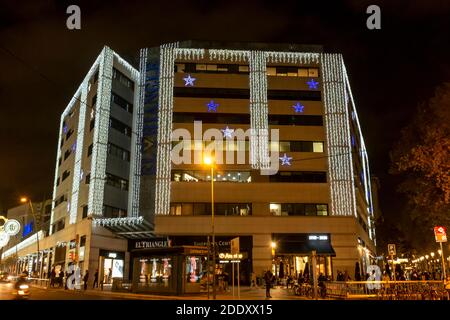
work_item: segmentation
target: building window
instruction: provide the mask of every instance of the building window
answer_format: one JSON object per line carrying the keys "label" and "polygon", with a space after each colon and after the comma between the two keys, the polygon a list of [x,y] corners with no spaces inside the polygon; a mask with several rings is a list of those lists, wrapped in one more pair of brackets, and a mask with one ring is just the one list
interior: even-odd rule
{"label": "building window", "polygon": [[64,160],[65,160],[69,157],[71,153],[71,149],[70,149],[66,150],[66,151],[64,155]]}
{"label": "building window", "polygon": [[62,181],[63,181],[68,177],[70,176],[70,171],[66,170],[65,170],[62,175]]}
{"label": "building window", "polygon": [[90,131],[92,131],[95,125],[95,117],[91,119],[90,122]]}
{"label": "building window", "polygon": [[88,157],[91,156],[93,149],[93,144],[91,143],[88,148],[88,154],[87,152]]}
{"label": "building window", "polygon": [[67,201],[66,195],[61,195],[60,197],[55,200],[55,207],[59,206],[62,203],[66,201]]}
{"label": "building window", "polygon": [[97,100],[97,95],[94,95],[92,99],[92,103],[91,107],[94,109],[95,109]]}
{"label": "building window", "polygon": [[[88,215],[88,205],[84,205],[82,209],[82,219],[85,219]],[[81,247],[81,244],[80,245]]]}
{"label": "building window", "polygon": [[124,149],[114,144],[110,143],[108,143],[108,154],[128,162],[130,161],[130,151]]}
{"label": "building window", "polygon": [[279,171],[277,174],[269,176],[269,181],[272,182],[297,183],[327,183],[326,172],[318,172],[296,171]]}
{"label": "building window", "polygon": [[127,210],[106,205],[104,205],[103,208],[103,216],[109,218],[115,218],[126,217],[127,215]]}
{"label": "building window", "polygon": [[270,203],[270,211],[271,215],[276,216],[328,216],[328,204],[314,204],[292,203]]}
{"label": "building window", "polygon": [[80,241],[79,245],[80,247],[84,247],[86,244],[86,236],[84,235],[80,237]]}
{"label": "building window", "polygon": [[56,186],[59,186],[60,182],[60,177],[58,177],[56,182]]}
{"label": "building window", "polygon": [[[171,215],[211,215],[211,203],[171,203],[171,207],[170,212]],[[214,215],[235,216],[248,216],[252,214],[252,203],[215,203],[214,208]]]}
{"label": "building window", "polygon": [[63,218],[57,221],[53,224],[53,231],[54,233],[64,229],[65,225],[65,218]]}
{"label": "building window", "polygon": [[133,104],[130,103],[123,98],[116,94],[117,93],[112,92],[111,95],[111,101],[126,111],[130,113],[134,112],[133,111]]}
{"label": "building window", "polygon": [[112,117],[110,119],[110,127],[113,128],[121,133],[130,137],[131,137],[131,128],[125,124],[118,120]]}
{"label": "building window", "polygon": [[73,133],[74,131],[75,130],[71,129],[67,132],[66,137],[66,142],[68,140]]}
{"label": "building window", "polygon": [[184,112],[173,112],[173,123],[192,123],[195,121],[202,121],[202,123],[208,123],[210,124],[217,123],[224,124],[222,123],[245,124],[250,124],[250,114],[234,114],[228,113],[226,114],[222,113],[216,114],[206,113]]}
{"label": "building window", "polygon": [[280,152],[311,152],[322,153],[323,151],[323,142],[303,141],[281,141],[279,142],[271,142],[271,150],[274,151],[278,150]]}
{"label": "building window", "polygon": [[62,157],[60,157],[58,161],[58,167],[61,166],[62,162]]}
{"label": "building window", "polygon": [[106,184],[126,191],[128,190],[128,180],[127,180],[111,174],[110,173],[106,173]]}
{"label": "building window", "polygon": [[323,126],[323,120],[322,116],[316,115],[279,115],[269,114],[268,119],[269,125],[275,125],[310,126]]}
{"label": "building window", "polygon": [[134,82],[122,73],[115,68],[113,68],[113,79],[119,80],[120,83],[129,88],[132,90],[134,90]]}
{"label": "building window", "polygon": [[87,174],[85,178],[85,182],[86,184],[90,184],[90,174],[91,173]]}

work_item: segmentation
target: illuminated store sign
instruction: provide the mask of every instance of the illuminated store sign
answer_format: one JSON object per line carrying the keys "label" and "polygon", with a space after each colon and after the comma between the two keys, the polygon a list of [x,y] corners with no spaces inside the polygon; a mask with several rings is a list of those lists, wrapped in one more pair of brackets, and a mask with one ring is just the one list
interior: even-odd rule
{"label": "illuminated store sign", "polygon": [[133,242],[130,243],[130,250],[142,249],[161,248],[167,248],[172,246],[171,242],[172,241],[166,238],[153,238],[155,239],[143,240],[137,240]]}
{"label": "illuminated store sign", "polygon": [[328,240],[328,236],[326,235],[309,235],[308,238],[310,240]]}
{"label": "illuminated store sign", "polygon": [[219,259],[220,259],[219,263],[240,263],[243,258],[243,254],[241,253],[233,253],[235,254],[227,253],[219,253]]}

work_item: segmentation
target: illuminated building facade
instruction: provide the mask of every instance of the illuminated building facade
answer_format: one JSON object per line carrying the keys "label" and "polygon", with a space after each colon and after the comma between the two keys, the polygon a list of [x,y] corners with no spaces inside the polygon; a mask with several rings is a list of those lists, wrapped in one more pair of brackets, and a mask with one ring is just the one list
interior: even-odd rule
{"label": "illuminated building facade", "polygon": [[[127,240],[102,226],[110,224],[125,225],[131,224],[142,225],[142,218],[131,218],[136,210],[133,206],[132,195],[138,188],[139,180],[136,176],[135,138],[137,116],[135,110],[139,94],[139,72],[110,48],[104,47],[61,116],[58,142],[52,205],[49,231],[38,242],[34,238],[24,245],[19,245],[20,269],[23,270],[30,260],[40,262],[32,264],[32,271],[38,272],[41,277],[46,277],[52,266],[57,270],[67,270],[68,265],[75,264],[79,266],[83,274],[88,268],[92,276],[99,269],[99,279],[109,283],[115,277],[121,277],[128,271]],[[15,253],[15,246],[4,252],[4,257]]]}
{"label": "illuminated building facade", "polygon": [[[318,46],[181,42],[141,50],[140,68],[142,85],[138,124],[143,127],[142,166],[140,201],[142,215],[153,222],[157,237],[168,237],[175,245],[205,245],[211,230],[211,179],[214,179],[215,230],[219,252],[229,252],[231,238],[240,237],[242,254],[241,277],[248,283],[250,272],[259,274],[271,267],[277,275],[298,275],[310,269],[311,253],[316,250],[318,258],[318,271],[335,278],[338,270],[354,276],[357,262],[363,275],[375,256],[375,233],[368,157],[342,55],[326,53]],[[182,142],[187,153],[204,152],[211,139],[204,136],[208,128],[224,133],[214,140],[226,151],[244,151],[246,163],[216,163],[212,178],[208,166],[201,163],[175,163],[170,151]],[[271,175],[262,174],[271,156],[275,152],[280,170]],[[255,129],[253,139],[244,138],[240,143],[233,134],[239,130]],[[170,133],[176,129],[188,131],[188,141]],[[196,135],[194,121],[201,121],[202,132]],[[269,133],[270,129],[278,129],[278,140]],[[224,264],[217,267],[219,273],[230,267]]]}

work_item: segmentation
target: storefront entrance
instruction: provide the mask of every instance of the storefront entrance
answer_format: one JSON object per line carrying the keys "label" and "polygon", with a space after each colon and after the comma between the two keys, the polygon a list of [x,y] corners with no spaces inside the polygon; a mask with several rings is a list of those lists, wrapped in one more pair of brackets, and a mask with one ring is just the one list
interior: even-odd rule
{"label": "storefront entrance", "polygon": [[274,245],[273,256],[272,271],[277,278],[282,279],[291,276],[292,278],[311,277],[313,273],[312,254],[315,250],[316,266],[316,275],[319,276],[321,274],[331,279],[333,277],[332,270],[332,257],[335,256],[335,252],[331,245],[330,236],[326,234],[273,234]]}
{"label": "storefront entrance", "polygon": [[116,252],[104,250],[100,250],[99,263],[99,281],[106,285],[111,284],[114,278],[123,279],[124,275],[124,252]]}

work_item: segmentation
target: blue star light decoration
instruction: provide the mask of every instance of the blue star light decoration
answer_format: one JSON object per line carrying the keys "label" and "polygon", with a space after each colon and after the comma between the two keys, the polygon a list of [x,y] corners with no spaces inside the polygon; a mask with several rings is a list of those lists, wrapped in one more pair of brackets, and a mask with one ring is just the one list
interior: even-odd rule
{"label": "blue star light decoration", "polygon": [[220,105],[216,103],[212,100],[207,104],[208,110],[208,112],[215,112],[217,111],[217,107]]}
{"label": "blue star light decoration", "polygon": [[67,125],[64,125],[63,130],[63,131],[66,135],[68,131],[68,129]]}
{"label": "blue star light decoration", "polygon": [[319,82],[315,81],[314,79],[310,79],[307,83],[309,87],[309,89],[318,89]]}
{"label": "blue star light decoration", "polygon": [[304,109],[304,106],[302,105],[298,102],[296,104],[291,107],[293,107],[295,112],[298,113],[303,113]]}
{"label": "blue star light decoration", "polygon": [[185,86],[194,86],[194,81],[197,79],[190,76],[192,75],[188,74],[188,76],[182,79],[185,81]]}
{"label": "blue star light decoration", "polygon": [[230,129],[228,126],[224,129],[221,129],[221,130],[223,133],[224,138],[228,138],[232,139],[233,133],[234,133],[234,129]]}
{"label": "blue star light decoration", "polygon": [[287,155],[288,154],[284,153],[283,157],[278,158],[281,160],[281,165],[289,165],[290,167],[291,163],[292,157],[287,156]]}

